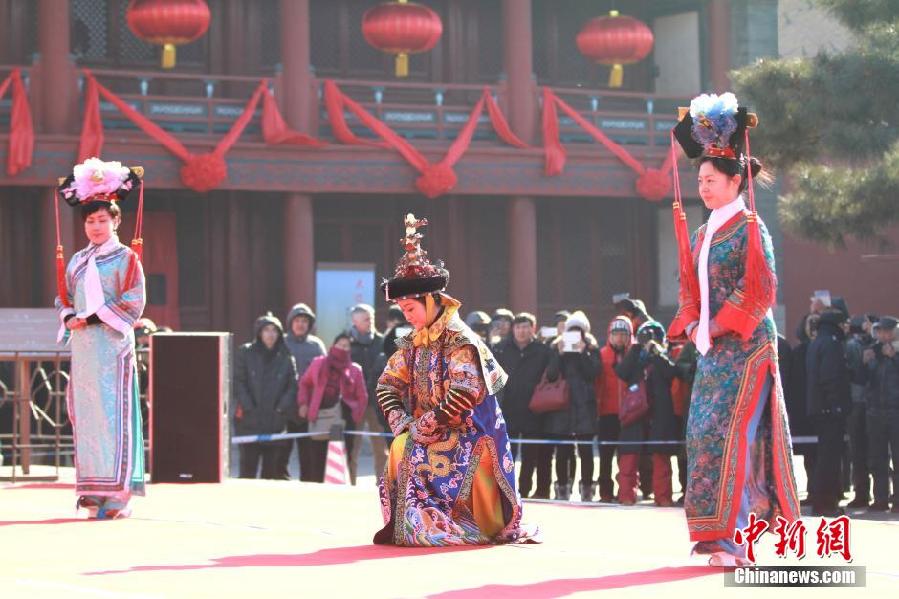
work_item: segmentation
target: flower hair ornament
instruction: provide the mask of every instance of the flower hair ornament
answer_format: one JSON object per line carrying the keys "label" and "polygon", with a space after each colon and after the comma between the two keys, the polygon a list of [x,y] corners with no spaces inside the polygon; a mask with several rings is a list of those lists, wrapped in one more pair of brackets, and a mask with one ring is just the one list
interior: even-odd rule
{"label": "flower hair ornament", "polygon": [[144,168],[139,166],[128,167],[117,161],[104,161],[92,156],[80,164],[74,166],[72,173],[66,177],[59,178],[54,201],[54,209],[56,224],[56,267],[57,291],[63,305],[70,307],[65,276],[66,268],[61,240],[58,198],[62,198],[71,207],[80,207],[96,202],[106,202],[113,205],[124,201],[135,187],[139,187],[139,196],[134,235],[131,243],[132,255],[127,274],[123,284],[126,289],[130,287],[137,270],[137,262],[141,262],[143,243],[142,235],[143,213],[143,182]]}

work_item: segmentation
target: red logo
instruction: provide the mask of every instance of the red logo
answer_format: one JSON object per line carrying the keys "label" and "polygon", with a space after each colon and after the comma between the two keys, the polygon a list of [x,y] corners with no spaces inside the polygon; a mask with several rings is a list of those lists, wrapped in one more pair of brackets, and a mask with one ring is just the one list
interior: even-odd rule
{"label": "red logo", "polygon": [[[773,529],[765,519],[758,519],[755,513],[750,513],[748,523],[745,528],[735,530],[733,540],[738,546],[745,546],[747,559],[752,563],[756,563],[754,546],[763,533],[769,530],[778,536],[778,541],[774,544],[777,557],[786,558],[788,551],[801,560],[805,555],[805,538],[807,531],[801,519],[791,522],[781,516],[777,516]],[[830,520],[822,517],[818,526],[816,536],[818,557],[827,558],[840,554],[847,563],[851,561],[850,538],[850,520],[846,515]]]}
{"label": "red logo", "polygon": [[817,531],[817,554],[822,557],[829,557],[833,554],[841,554],[846,562],[851,562],[850,541],[850,519],[846,516],[841,516],[828,523],[825,518],[821,518]]}
{"label": "red logo", "polygon": [[744,529],[736,529],[733,538],[734,543],[741,546],[746,544],[747,550],[747,558],[753,563],[755,563],[754,544],[758,539],[769,527],[769,523],[762,519],[757,519],[756,513],[749,513],[748,526]]}
{"label": "red logo", "polygon": [[798,559],[802,559],[805,555],[805,542],[806,528],[801,520],[797,520],[791,523],[780,515],[776,516],[776,525],[774,531],[779,537],[778,541],[775,545],[776,555],[780,557],[786,557],[787,551],[794,553]]}

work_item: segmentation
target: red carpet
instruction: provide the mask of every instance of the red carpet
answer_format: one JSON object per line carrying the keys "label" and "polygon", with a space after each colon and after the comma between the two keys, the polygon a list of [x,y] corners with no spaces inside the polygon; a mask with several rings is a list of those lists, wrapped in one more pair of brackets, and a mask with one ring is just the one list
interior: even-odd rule
{"label": "red carpet", "polygon": [[[73,487],[64,483],[0,485],[0,598],[116,597],[323,597],[334,598],[425,597],[448,599],[468,597],[545,599],[573,596],[677,597],[748,596],[742,589],[724,589],[722,572],[691,560],[683,512],[677,508],[578,506],[526,503],[525,521],[540,525],[543,544],[437,549],[415,549],[371,545],[371,538],[382,522],[376,489],[240,480],[218,485],[149,485],[148,497],[135,499],[131,519],[97,522],[75,517]],[[866,596],[894,595],[899,588],[899,568],[895,559],[896,524],[853,520],[853,564],[868,567]],[[770,534],[756,550],[763,564],[788,564],[775,556]],[[752,589],[753,597],[784,597],[785,589]],[[809,521],[811,553],[801,564],[814,564],[814,527]],[[830,594],[846,595],[835,589]]]}

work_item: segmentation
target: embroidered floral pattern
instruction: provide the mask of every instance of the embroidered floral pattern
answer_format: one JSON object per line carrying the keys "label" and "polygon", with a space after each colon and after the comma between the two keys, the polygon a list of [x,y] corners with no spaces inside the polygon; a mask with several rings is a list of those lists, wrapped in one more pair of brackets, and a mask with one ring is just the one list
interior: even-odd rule
{"label": "embroidered floral pattern", "polygon": [[[757,327],[746,342],[733,333],[716,338],[707,356],[699,356],[691,401],[687,432],[688,473],[685,506],[691,540],[702,541],[731,537],[744,484],[753,488],[751,503],[760,514],[782,513],[792,520],[800,516],[792,467],[792,453],[777,365],[776,346],[776,327],[767,307],[760,313],[757,307],[752,307],[753,317],[757,317]],[[710,313],[717,316],[726,305],[741,305],[747,227],[745,216],[740,216],[717,232],[709,252]],[[748,447],[742,434],[768,375],[774,380],[763,419],[750,449],[750,479],[744,482],[739,471]],[[763,244],[769,265],[773,272],[774,258],[770,238],[762,225]],[[703,231],[702,227],[694,237],[693,248],[700,247]]]}
{"label": "embroidered floral pattern", "polygon": [[[403,453],[393,477],[389,472],[378,485],[386,527],[379,535],[391,533],[391,542],[399,545],[434,546],[512,542],[520,538],[521,503],[515,486],[514,467],[502,413],[484,375],[485,357],[492,361],[492,355],[454,314],[438,338],[425,345],[401,343],[397,352],[391,357],[378,385],[378,396],[389,420],[395,412],[417,418],[409,433],[396,439],[390,455],[401,449]],[[479,529],[471,510],[474,476],[484,459],[500,492],[503,516],[502,531],[488,535]],[[506,376],[494,363],[493,380],[500,388]]]}

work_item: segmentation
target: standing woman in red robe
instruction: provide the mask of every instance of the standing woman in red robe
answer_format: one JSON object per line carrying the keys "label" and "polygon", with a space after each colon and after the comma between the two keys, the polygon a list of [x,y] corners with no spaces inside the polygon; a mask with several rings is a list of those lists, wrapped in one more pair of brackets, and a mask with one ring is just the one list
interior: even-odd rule
{"label": "standing woman in red robe", "polygon": [[670,339],[694,341],[699,353],[686,434],[688,468],[685,508],[693,553],[708,555],[710,565],[747,565],[745,548],[734,541],[736,529],[746,528],[751,513],[772,523],[778,514],[791,522],[799,518],[799,506],[792,466],[792,448],[778,371],[776,328],[771,310],[776,301],[776,281],[772,240],[755,210],[752,179],[761,175],[761,163],[749,155],[747,128],[758,120],[740,106],[734,94],[704,95],[695,98],[672,133],[687,155],[699,161],[698,192],[711,216],[689,241],[685,215],[676,182],[675,229],[680,255],[680,308],[669,330]]}

